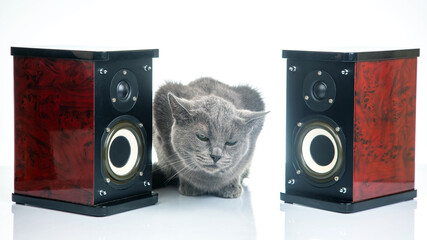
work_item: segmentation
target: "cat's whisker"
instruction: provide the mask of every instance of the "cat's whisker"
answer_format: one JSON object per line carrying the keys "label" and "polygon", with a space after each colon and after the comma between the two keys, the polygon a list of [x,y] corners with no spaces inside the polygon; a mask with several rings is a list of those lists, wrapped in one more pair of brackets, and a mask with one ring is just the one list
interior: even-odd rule
{"label": "cat's whisker", "polygon": [[178,171],[166,180],[165,183],[166,184],[168,183],[173,179],[179,174],[186,170],[189,171],[192,169],[187,169],[190,167],[195,165],[195,163],[185,166]]}

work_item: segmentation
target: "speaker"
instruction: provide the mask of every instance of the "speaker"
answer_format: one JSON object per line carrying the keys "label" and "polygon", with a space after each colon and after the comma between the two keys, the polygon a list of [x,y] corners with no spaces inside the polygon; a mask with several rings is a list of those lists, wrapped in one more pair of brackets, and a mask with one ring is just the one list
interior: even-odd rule
{"label": "speaker", "polygon": [[283,58],[287,58],[286,136],[286,192],[281,194],[281,199],[287,203],[295,203],[338,212],[349,213],[415,198],[417,193],[414,187],[416,79],[417,58],[419,54],[419,49],[361,52],[324,52],[283,50]]}
{"label": "speaker", "polygon": [[13,202],[94,216],[105,216],[157,203],[157,194],[152,192],[151,184],[152,174],[151,154],[152,136],[152,59],[158,56],[158,50],[106,51],[69,50],[11,47],[14,65],[15,152],[15,172]]}

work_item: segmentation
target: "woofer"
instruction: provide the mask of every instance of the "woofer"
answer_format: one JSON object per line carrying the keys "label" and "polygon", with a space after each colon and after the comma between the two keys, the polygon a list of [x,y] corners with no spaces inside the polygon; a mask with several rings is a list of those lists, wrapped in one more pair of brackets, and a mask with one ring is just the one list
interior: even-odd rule
{"label": "woofer", "polygon": [[295,140],[295,152],[296,162],[295,167],[309,178],[310,182],[317,184],[330,185],[336,182],[342,174],[345,156],[345,138],[339,126],[330,119],[319,116],[319,118],[315,118],[308,121],[298,123]]}
{"label": "woofer", "polygon": [[131,182],[140,171],[141,173],[144,159],[144,150],[146,136],[144,128],[140,122],[135,117],[125,115],[117,118],[110,123],[106,129],[102,138],[102,172],[107,182],[111,185],[117,188],[125,188],[129,182]]}

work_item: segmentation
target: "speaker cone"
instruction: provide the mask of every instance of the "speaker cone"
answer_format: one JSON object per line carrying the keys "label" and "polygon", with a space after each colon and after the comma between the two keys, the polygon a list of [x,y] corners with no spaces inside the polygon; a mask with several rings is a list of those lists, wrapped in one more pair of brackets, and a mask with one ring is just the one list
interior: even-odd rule
{"label": "speaker cone", "polygon": [[123,101],[124,101],[128,100],[131,93],[129,84],[128,84],[126,80],[122,80],[124,81],[119,82],[117,86],[117,92],[118,100]]}
{"label": "speaker cone", "polygon": [[124,187],[128,183],[134,179],[136,175],[140,172],[143,165],[145,146],[145,132],[138,120],[133,117],[124,115],[126,116],[121,116],[111,122],[105,131],[102,140],[102,162],[103,174],[108,182],[120,187]]}
{"label": "speaker cone", "polygon": [[327,92],[327,84],[325,82],[321,81],[318,81],[314,83],[313,90],[312,89],[314,97],[318,100],[321,101],[326,98]]}
{"label": "speaker cone", "polygon": [[315,119],[305,122],[300,122],[298,128],[295,139],[295,145],[296,167],[309,177],[309,179],[317,183],[332,183],[338,181],[340,175],[342,174],[344,162],[344,136],[341,129],[330,119],[323,118],[321,119]]}

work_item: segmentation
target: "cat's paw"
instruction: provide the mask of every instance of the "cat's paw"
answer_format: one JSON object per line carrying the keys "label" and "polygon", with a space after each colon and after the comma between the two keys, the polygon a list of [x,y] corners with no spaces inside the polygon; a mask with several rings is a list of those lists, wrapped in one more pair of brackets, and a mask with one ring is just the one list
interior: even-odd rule
{"label": "cat's paw", "polygon": [[218,191],[216,195],[220,197],[227,198],[238,198],[242,195],[243,189],[241,185],[242,184],[230,184]]}
{"label": "cat's paw", "polygon": [[178,190],[180,194],[188,196],[199,196],[204,194],[206,193],[202,191],[197,189],[192,186],[188,184],[183,184],[181,183]]}

